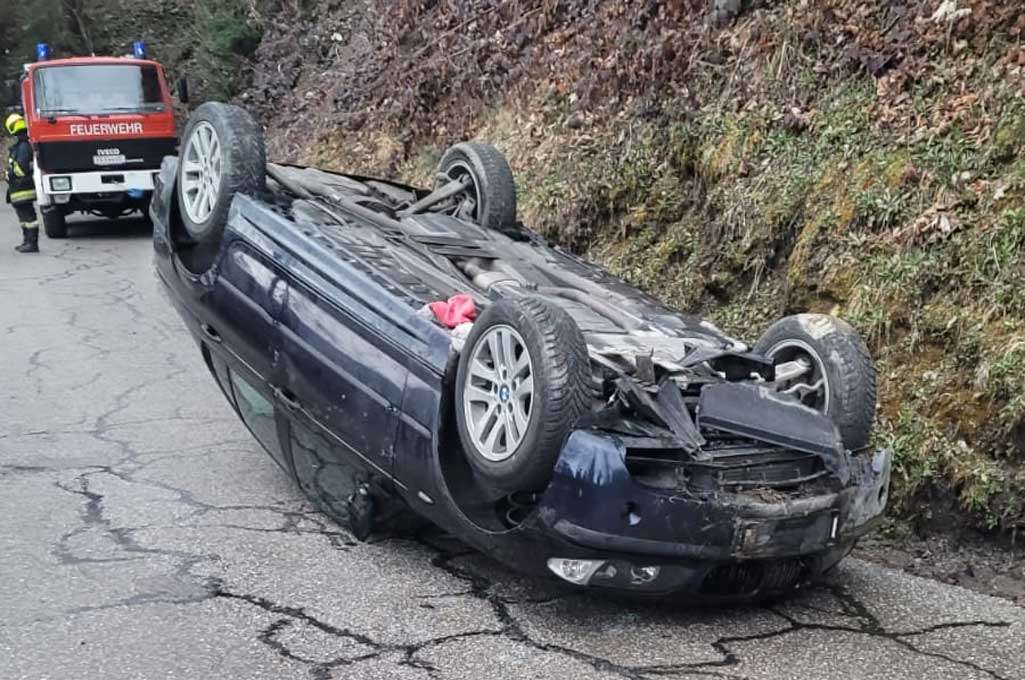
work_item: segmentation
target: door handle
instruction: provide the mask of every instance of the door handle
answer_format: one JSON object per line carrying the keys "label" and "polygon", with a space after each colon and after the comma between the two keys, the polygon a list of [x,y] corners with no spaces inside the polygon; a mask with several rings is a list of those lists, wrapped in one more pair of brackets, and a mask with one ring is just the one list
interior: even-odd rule
{"label": "door handle", "polygon": [[274,388],[274,396],[287,408],[291,410],[297,410],[301,408],[301,404],[292,393],[287,390],[280,388]]}
{"label": "door handle", "polygon": [[222,343],[222,338],[218,332],[211,325],[204,323],[201,324],[201,328],[205,335],[212,341],[216,343]]}

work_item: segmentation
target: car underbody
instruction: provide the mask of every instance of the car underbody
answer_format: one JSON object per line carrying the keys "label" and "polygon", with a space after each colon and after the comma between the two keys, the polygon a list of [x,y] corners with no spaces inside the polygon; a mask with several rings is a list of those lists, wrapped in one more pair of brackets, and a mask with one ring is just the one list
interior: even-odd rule
{"label": "car underbody", "polygon": [[[584,260],[547,244],[527,229],[517,236],[488,230],[447,214],[455,209],[444,201],[427,203],[424,192],[377,180],[362,180],[302,167],[271,165],[268,172],[283,192],[301,197],[287,202],[290,217],[298,226],[317,229],[321,239],[402,296],[414,308],[461,293],[471,295],[481,307],[502,296],[539,296],[566,310],[583,333],[592,365],[594,386],[593,411],[585,425],[615,433],[636,455],[627,454],[633,468],[652,484],[667,488],[783,494],[772,489],[791,488],[801,495],[827,490],[830,478],[843,486],[851,481],[851,459],[828,417],[801,406],[801,397],[815,387],[801,382],[785,387],[808,370],[796,361],[775,365],[706,321],[675,312]],[[434,208],[437,212],[409,213],[411,209]]]}

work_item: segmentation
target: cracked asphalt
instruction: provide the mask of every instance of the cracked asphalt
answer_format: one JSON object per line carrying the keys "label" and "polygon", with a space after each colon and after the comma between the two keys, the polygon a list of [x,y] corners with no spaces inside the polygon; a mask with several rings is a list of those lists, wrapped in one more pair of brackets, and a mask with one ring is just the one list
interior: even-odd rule
{"label": "cracked asphalt", "polygon": [[838,678],[1025,679],[1025,611],[1009,603],[856,560],[847,560],[829,582],[787,602],[764,608],[691,610],[609,602],[520,577],[436,533],[385,537],[363,544],[313,510],[238,422],[207,373],[198,351],[161,293],[151,265],[151,245],[144,225],[97,222],[74,227],[67,241],[42,240],[43,254],[24,257],[13,252],[17,229],[10,209],[0,206],[0,401],[0,679],[341,678]]}

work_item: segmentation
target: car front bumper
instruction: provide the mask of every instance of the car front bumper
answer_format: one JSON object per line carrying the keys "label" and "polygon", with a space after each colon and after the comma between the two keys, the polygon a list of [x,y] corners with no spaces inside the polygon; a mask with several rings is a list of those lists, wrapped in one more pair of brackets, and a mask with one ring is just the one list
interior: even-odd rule
{"label": "car front bumper", "polygon": [[[686,591],[711,595],[746,595],[787,590],[816,577],[839,561],[862,535],[874,528],[883,515],[890,481],[891,455],[886,449],[853,456],[851,481],[838,492],[785,498],[777,502],[765,502],[742,494],[699,494],[648,487],[633,481],[625,463],[626,451],[614,436],[595,431],[576,431],[568,440],[561,454],[551,483],[542,497],[533,530],[547,537],[546,567],[568,582],[559,560],[603,562],[582,585],[648,592]],[[576,567],[584,575],[593,565]]]}

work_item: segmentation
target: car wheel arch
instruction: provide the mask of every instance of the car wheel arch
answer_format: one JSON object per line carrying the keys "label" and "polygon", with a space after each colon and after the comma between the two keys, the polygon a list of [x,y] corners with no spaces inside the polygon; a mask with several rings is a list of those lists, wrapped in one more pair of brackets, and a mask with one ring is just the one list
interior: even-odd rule
{"label": "car wheel arch", "polygon": [[[449,355],[443,373],[436,384],[440,392],[435,425],[432,438],[430,455],[417,472],[433,489],[422,489],[424,485],[411,479],[402,480],[409,485],[410,502],[424,504],[423,498],[418,496],[419,491],[426,491],[431,503],[426,509],[442,525],[441,516],[447,514],[449,522],[458,522],[466,539],[475,538],[480,549],[488,549],[489,538],[516,532],[520,527],[509,528],[500,524],[492,513],[480,511],[479,504],[481,489],[465,456],[460,440],[456,419],[456,389],[459,354],[453,351]],[[485,494],[494,495],[495,491],[483,490]],[[430,505],[438,509],[431,513]]]}

